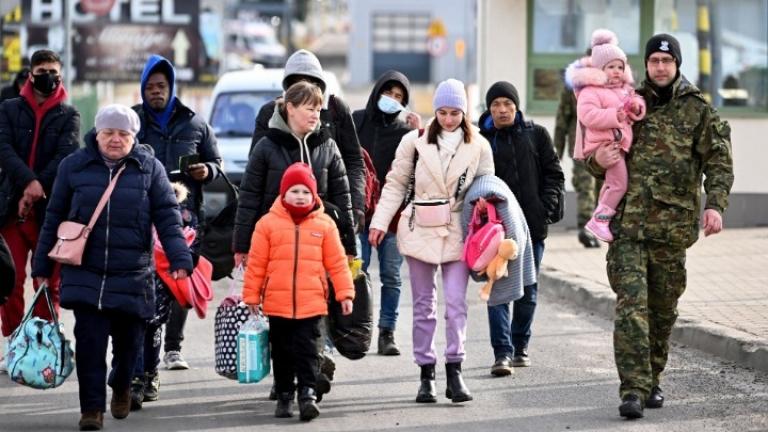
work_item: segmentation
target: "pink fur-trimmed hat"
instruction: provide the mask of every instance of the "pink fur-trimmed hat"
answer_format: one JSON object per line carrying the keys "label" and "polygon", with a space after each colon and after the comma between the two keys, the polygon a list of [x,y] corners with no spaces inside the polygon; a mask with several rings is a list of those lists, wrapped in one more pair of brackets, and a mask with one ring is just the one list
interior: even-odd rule
{"label": "pink fur-trimmed hat", "polygon": [[619,48],[617,36],[612,31],[605,29],[598,29],[593,32],[591,40],[592,52],[591,56],[592,62],[592,66],[602,70],[605,65],[611,61],[616,59],[621,60],[626,66],[627,62],[626,54]]}

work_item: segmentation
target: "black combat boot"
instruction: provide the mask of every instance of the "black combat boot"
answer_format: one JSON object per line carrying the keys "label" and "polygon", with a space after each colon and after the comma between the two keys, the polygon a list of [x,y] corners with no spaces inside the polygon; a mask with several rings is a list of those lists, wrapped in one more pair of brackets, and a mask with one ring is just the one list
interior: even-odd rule
{"label": "black combat boot", "polygon": [[461,362],[455,363],[446,363],[447,384],[446,393],[446,397],[450,399],[454,403],[469,401],[471,401],[473,398],[465,384],[461,374]]}
{"label": "black combat boot", "polygon": [[293,416],[292,410],[292,406],[295,395],[294,392],[285,392],[277,394],[277,404],[275,412],[275,417],[280,418],[288,418]]}
{"label": "black combat boot", "polygon": [[664,399],[663,392],[659,386],[653,386],[650,393],[645,405],[647,409],[648,408],[654,409],[663,407]]}
{"label": "black combat boot", "polygon": [[628,419],[635,419],[643,417],[643,408],[642,403],[640,399],[637,395],[633,393],[629,393],[622,398],[622,402],[619,408],[620,415]]}
{"label": "black combat boot", "polygon": [[421,365],[420,386],[417,393],[416,402],[421,403],[437,403],[436,395],[435,374],[435,364]]}
{"label": "black combat boot", "polygon": [[299,406],[300,420],[305,421],[310,421],[319,416],[320,412],[316,402],[316,394],[315,389],[308,387],[302,387],[299,392],[298,401]]}
{"label": "black combat boot", "polygon": [[392,330],[388,329],[380,328],[378,340],[378,354],[388,356],[395,356],[400,355],[400,351],[394,339],[394,334]]}

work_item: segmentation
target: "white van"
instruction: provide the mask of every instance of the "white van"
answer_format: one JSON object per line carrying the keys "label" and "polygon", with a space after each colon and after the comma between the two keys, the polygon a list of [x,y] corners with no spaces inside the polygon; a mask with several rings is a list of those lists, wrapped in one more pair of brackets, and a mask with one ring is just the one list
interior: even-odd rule
{"label": "white van", "polygon": [[[239,185],[243,173],[247,164],[255,123],[256,116],[263,105],[282,94],[283,69],[267,69],[257,66],[252,69],[228,72],[221,76],[213,90],[209,121],[215,133],[224,171],[235,185]],[[228,189],[223,180],[218,180],[207,187],[204,196],[207,217],[214,217],[226,203]]]}
{"label": "white van", "polygon": [[[246,167],[254,129],[256,116],[263,105],[282,95],[283,69],[267,69],[257,65],[251,69],[229,72],[222,74],[213,90],[209,121],[215,133],[224,171],[233,183],[238,186]],[[204,203],[207,218],[213,217],[226,205],[228,188],[223,180],[217,180],[205,188]],[[337,77],[331,72],[324,72],[327,89],[326,93],[342,96]]]}

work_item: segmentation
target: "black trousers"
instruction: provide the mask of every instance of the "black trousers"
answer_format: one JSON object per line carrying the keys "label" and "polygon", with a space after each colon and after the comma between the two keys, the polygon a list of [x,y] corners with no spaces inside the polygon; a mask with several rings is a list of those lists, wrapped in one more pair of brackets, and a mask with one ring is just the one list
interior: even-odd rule
{"label": "black trousers", "polygon": [[91,306],[74,308],[75,325],[74,329],[75,341],[76,368],[79,385],[79,395],[81,412],[92,411],[106,412],[106,398],[107,368],[106,357],[110,336],[112,340],[113,368],[109,376],[109,385],[113,388],[113,392],[123,392],[129,388],[138,351],[143,342],[146,320],[132,315],[113,310],[99,310]]}
{"label": "black trousers", "polygon": [[184,339],[184,327],[188,317],[189,309],[183,308],[174,298],[171,302],[171,310],[169,319],[166,325],[166,330],[164,342],[164,352],[175,351],[181,351],[181,344]]}
{"label": "black trousers", "polygon": [[270,326],[269,335],[276,391],[280,393],[293,392],[296,388],[295,379],[299,388],[306,387],[315,388],[317,373],[319,365],[317,343],[320,337],[320,331],[319,326],[320,316],[304,319],[291,319],[269,316],[269,322]]}

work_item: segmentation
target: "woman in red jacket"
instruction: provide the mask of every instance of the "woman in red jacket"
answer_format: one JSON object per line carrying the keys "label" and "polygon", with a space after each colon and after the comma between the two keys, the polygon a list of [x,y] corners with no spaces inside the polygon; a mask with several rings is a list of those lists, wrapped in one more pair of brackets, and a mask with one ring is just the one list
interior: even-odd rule
{"label": "woman in red jacket", "polygon": [[296,388],[294,377],[298,382],[300,419],[308,422],[319,415],[315,389],[318,366],[317,340],[320,335],[318,325],[320,317],[328,313],[327,304],[328,290],[326,274],[329,274],[335,288],[336,300],[341,303],[343,315],[351,314],[354,288],[338,229],[332,219],[324,213],[323,205],[317,194],[317,185],[311,169],[306,163],[295,163],[285,171],[280,186],[280,196],[276,199],[269,212],[257,222],[252,238],[244,280],[243,299],[255,314],[260,304],[271,325],[269,334],[278,402],[275,417],[292,417],[291,406]]}

